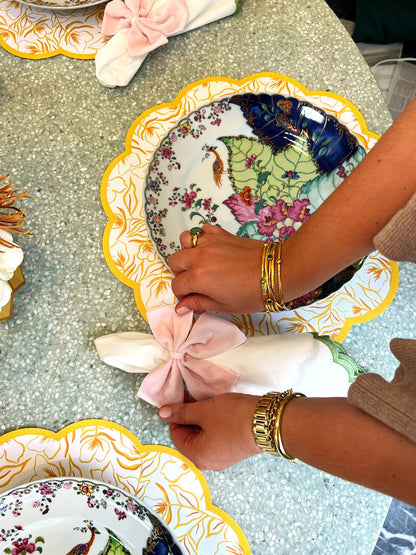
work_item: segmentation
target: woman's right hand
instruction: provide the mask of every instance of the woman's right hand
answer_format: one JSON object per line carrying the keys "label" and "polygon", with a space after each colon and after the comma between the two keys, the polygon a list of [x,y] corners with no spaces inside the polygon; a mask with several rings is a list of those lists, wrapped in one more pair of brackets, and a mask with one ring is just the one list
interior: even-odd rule
{"label": "woman's right hand", "polygon": [[263,241],[237,237],[219,227],[206,224],[203,228],[204,233],[199,237],[196,248],[191,248],[191,235],[189,231],[183,232],[180,237],[182,250],[169,257],[169,265],[175,276],[172,282],[172,289],[178,299],[177,310],[187,308],[197,313],[205,311],[215,311],[234,314],[259,312],[264,310],[260,284]]}

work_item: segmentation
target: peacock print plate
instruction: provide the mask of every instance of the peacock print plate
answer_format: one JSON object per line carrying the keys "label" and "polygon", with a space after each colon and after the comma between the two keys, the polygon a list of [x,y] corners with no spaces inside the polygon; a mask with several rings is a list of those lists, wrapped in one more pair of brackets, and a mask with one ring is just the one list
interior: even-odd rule
{"label": "peacock print plate", "polygon": [[[176,125],[161,142],[149,167],[144,190],[146,220],[149,233],[161,257],[168,264],[168,257],[180,248],[179,235],[184,230],[207,223],[216,224],[237,236],[253,238],[266,242],[283,242],[298,229],[365,156],[365,150],[354,135],[332,115],[308,102],[279,94],[261,94],[247,93],[234,95],[211,103],[189,114]],[[361,265],[361,260],[320,287],[292,303],[295,308],[326,297],[347,282]]]}
{"label": "peacock print plate", "polygon": [[88,554],[93,555],[108,553],[123,555],[137,555],[154,554],[179,555],[183,553],[171,533],[160,520],[135,498],[113,486],[92,480],[64,477],[32,482],[11,490],[0,497],[0,550],[4,553],[31,553],[40,552],[46,555]]}
{"label": "peacock print plate", "polygon": [[[103,177],[101,195],[109,221],[104,236],[104,253],[109,266],[119,279],[134,289],[136,302],[144,318],[148,310],[176,302],[170,286],[172,276],[167,263],[169,255],[179,249],[179,236],[182,231],[207,222],[218,225],[237,235],[268,241],[282,241],[295,232],[346,177],[376,142],[378,137],[368,130],[360,112],[345,99],[328,92],[310,91],[289,77],[272,73],[260,73],[238,81],[226,78],[210,78],[191,84],[178,95],[174,102],[154,107],[144,113],[133,123],[126,140],[126,151],[113,161]],[[371,319],[383,311],[393,299],[398,283],[398,267],[375,251],[296,303],[292,310],[276,314],[219,315],[234,322],[248,335],[301,332],[314,332],[342,341],[353,324]]]}

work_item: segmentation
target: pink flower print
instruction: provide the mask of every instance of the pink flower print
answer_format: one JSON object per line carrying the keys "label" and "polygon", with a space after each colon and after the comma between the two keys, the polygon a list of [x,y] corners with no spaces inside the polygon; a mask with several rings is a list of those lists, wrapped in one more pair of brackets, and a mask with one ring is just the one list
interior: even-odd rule
{"label": "pink flower print", "polygon": [[134,512],[135,508],[135,506],[133,502],[129,501],[126,504],[127,509],[131,512]]}
{"label": "pink flower print", "polygon": [[266,206],[260,210],[258,216],[259,220],[257,225],[259,233],[262,235],[265,235],[269,237],[273,235],[280,217],[280,210],[275,210],[276,206]]}
{"label": "pink flower print", "polygon": [[192,206],[192,204],[197,195],[198,194],[194,191],[190,191],[192,192],[185,192],[183,197],[181,201],[185,206],[186,209],[190,209]]}
{"label": "pink flower print", "polygon": [[201,121],[202,119],[202,115],[201,113],[197,113],[194,118],[195,121]]}
{"label": "pink flower print", "polygon": [[168,164],[167,168],[169,172],[170,171],[173,169],[173,165],[172,164]]}
{"label": "pink flower print", "polygon": [[54,490],[50,485],[46,484],[43,484],[39,486],[39,493],[42,495],[49,495],[53,493],[54,491]]}
{"label": "pink flower print", "polygon": [[91,496],[94,491],[93,485],[83,482],[80,488],[81,493],[84,495]]}
{"label": "pink flower print", "polygon": [[246,169],[250,169],[253,164],[257,158],[257,155],[254,154],[249,157],[246,158],[245,167]]}
{"label": "pink flower print", "polygon": [[172,142],[176,142],[177,140],[177,135],[174,133],[172,133],[170,137],[170,138]]}
{"label": "pink flower print", "polygon": [[160,225],[162,222],[162,218],[159,214],[155,214],[152,218],[152,220],[155,224]]}
{"label": "pink flower print", "polygon": [[244,224],[253,221],[257,221],[258,217],[255,211],[255,203],[261,200],[259,197],[252,197],[252,203],[250,204],[245,203],[241,197],[240,194],[236,193],[223,202],[232,212],[235,217],[240,224]]}
{"label": "pink flower print", "polygon": [[70,489],[72,488],[72,484],[70,482],[67,482],[63,483],[63,488],[66,489]]}
{"label": "pink flower print", "polygon": [[36,508],[40,506],[40,501],[36,500],[38,501],[34,501],[32,505],[33,508]]}
{"label": "pink flower print", "polygon": [[161,157],[167,159],[171,158],[172,156],[172,149],[168,147],[162,147],[161,150]]}
{"label": "pink flower print", "polygon": [[218,105],[214,105],[212,109],[213,113],[217,114],[217,115],[223,112],[222,111],[222,110],[220,106]]}
{"label": "pink flower print", "polygon": [[347,176],[346,172],[345,174],[345,170],[344,166],[340,165],[338,170],[337,173],[338,176],[342,178],[346,178]]}
{"label": "pink flower print", "polygon": [[17,540],[11,543],[14,546],[11,551],[11,555],[19,555],[23,553],[34,553],[36,548],[36,546],[33,542],[29,542],[29,538],[25,538],[21,541]]}
{"label": "pink flower print", "polygon": [[212,203],[212,198],[208,198],[203,200],[203,208],[205,211],[209,211],[211,207]]}
{"label": "pink flower print", "polygon": [[221,118],[217,118],[219,117],[215,118],[215,120],[211,121],[211,125],[215,125],[220,126],[221,122]]}
{"label": "pink flower print", "polygon": [[[156,202],[156,198],[152,196],[150,196],[148,200],[150,202],[148,203],[155,204]],[[64,486],[65,488],[65,485]]]}
{"label": "pink flower print", "polygon": [[310,217],[310,213],[308,208],[307,208],[310,203],[308,199],[295,199],[292,205],[288,207],[288,217],[292,219],[295,222],[304,222]]}
{"label": "pink flower print", "polygon": [[125,512],[123,511],[119,511],[116,507],[115,509],[115,513],[117,514],[118,518],[118,520],[121,520],[126,519],[127,516]]}
{"label": "pink flower print", "polygon": [[187,135],[191,130],[191,127],[188,122],[185,122],[185,123],[181,125],[180,129],[183,135]]}

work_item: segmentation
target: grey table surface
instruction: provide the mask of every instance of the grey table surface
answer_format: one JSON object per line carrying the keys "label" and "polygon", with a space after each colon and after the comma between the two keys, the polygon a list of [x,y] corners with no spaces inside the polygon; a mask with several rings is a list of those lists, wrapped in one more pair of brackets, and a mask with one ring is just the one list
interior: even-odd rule
{"label": "grey table surface", "polygon": [[[158,417],[155,409],[135,397],[141,378],[108,367],[99,360],[92,341],[98,336],[116,331],[149,330],[136,307],[132,291],[115,278],[107,266],[102,252],[102,236],[107,220],[100,202],[100,182],[109,163],[123,151],[129,126],[145,110],[157,104],[172,101],[187,84],[205,77],[224,76],[239,78],[262,71],[276,71],[296,79],[310,89],[332,91],[350,100],[362,113],[369,129],[381,135],[392,121],[377,84],[352,40],[323,0],[243,0],[240,13],[187,34],[170,39],[168,44],[151,53],[127,88],[105,89],[96,81],[94,61],[73,59],[61,55],[37,61],[20,58],[0,48],[0,173],[9,173],[18,190],[27,190],[34,199],[23,203],[32,237],[18,238],[25,254],[23,269],[27,284],[16,294],[12,319],[0,324],[0,432],[36,426],[56,431],[70,423],[89,418],[103,418],[119,423],[133,432],[142,443],[171,445],[167,426]],[[336,553],[371,553],[391,499],[328,475],[301,463],[292,465],[262,454],[222,472],[204,472],[214,503],[235,519],[248,539],[253,554]],[[415,336],[409,322],[416,309],[408,304],[409,293],[415,286],[415,274],[408,265],[402,264],[400,289],[390,307],[377,319],[353,327],[344,344],[359,363],[390,377],[396,364],[388,349],[388,339],[396,335]]]}

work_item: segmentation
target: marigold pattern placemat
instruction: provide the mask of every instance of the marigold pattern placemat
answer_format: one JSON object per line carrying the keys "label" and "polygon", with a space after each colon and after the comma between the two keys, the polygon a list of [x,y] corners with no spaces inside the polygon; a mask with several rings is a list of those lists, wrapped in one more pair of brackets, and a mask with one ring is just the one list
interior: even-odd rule
{"label": "marigold pattern placemat", "polygon": [[142,445],[134,435],[120,425],[104,420],[86,420],[71,425],[56,433],[47,430],[35,428],[17,430],[0,437],[0,493],[4,492],[29,482],[54,477],[79,477],[101,481],[118,487],[133,495],[157,514],[173,531],[186,554],[193,555],[209,554],[226,555],[251,555],[246,538],[234,520],[223,511],[212,504],[207,483],[199,470],[176,450],[158,445]]}
{"label": "marigold pattern placemat", "polygon": [[[241,81],[221,77],[207,79],[191,84],[171,103],[153,107],[138,117],[129,130],[126,141],[126,150],[112,162],[105,172],[102,182],[101,197],[104,208],[109,218],[103,241],[104,252],[108,265],[118,279],[134,289],[136,303],[144,318],[148,310],[175,302],[170,285],[173,276],[155,246],[149,233],[144,206],[144,191],[149,166],[158,162],[154,156],[161,143],[172,129],[187,118],[191,121],[191,114],[210,103],[238,94],[249,93],[267,93],[271,95],[281,95],[307,101],[333,116],[355,136],[365,154],[376,143],[378,136],[368,130],[363,118],[356,108],[347,100],[334,94],[321,91],[310,91],[289,77],[272,73],[264,73],[249,76]],[[247,335],[295,332],[316,332],[341,342],[345,338],[353,324],[370,320],[382,312],[391,302],[397,290],[398,282],[398,266],[376,252],[367,257],[359,271],[337,291],[309,305],[277,314],[259,314],[223,316],[230,319]]]}
{"label": "marigold pattern placemat", "polygon": [[54,56],[60,54],[70,57],[82,59],[94,59],[98,50],[102,48],[109,38],[104,36],[100,33],[104,10],[104,4],[89,7],[67,10],[49,10],[20,3],[13,0],[0,0],[0,46],[16,56],[32,59],[40,59]]}

